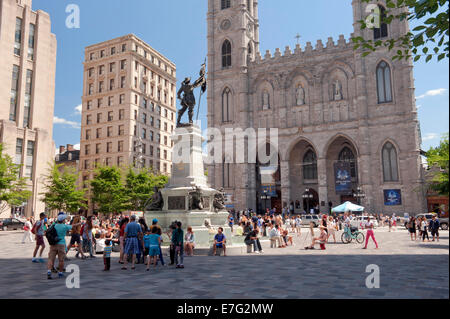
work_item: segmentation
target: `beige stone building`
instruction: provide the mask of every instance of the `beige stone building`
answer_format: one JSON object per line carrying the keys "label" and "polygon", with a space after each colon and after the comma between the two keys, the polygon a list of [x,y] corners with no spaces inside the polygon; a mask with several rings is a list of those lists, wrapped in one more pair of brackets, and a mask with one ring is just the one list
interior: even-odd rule
{"label": "beige stone building", "polygon": [[[419,213],[425,210],[422,170],[420,163],[420,135],[414,91],[413,65],[411,60],[393,61],[393,52],[382,49],[364,58],[361,50],[355,51],[351,40],[342,36],[336,41],[331,38],[325,43],[318,41],[314,47],[308,42],[305,47],[298,45],[293,50],[287,46],[283,51],[276,49],[274,53],[260,53],[258,0],[209,0],[208,17],[208,126],[219,128],[223,133],[226,128],[278,128],[278,147],[272,147],[278,150],[279,166],[267,167],[264,163],[248,164],[235,163],[229,152],[222,162],[208,167],[209,180],[214,188],[223,187],[229,198],[228,207],[240,210],[245,208],[262,209],[294,204],[297,213],[315,206],[323,212],[329,212],[329,206],[335,206],[347,200],[358,202],[356,194],[364,194],[360,201],[371,213]],[[394,21],[391,25],[382,24],[379,28],[361,30],[357,21],[364,19],[367,5],[359,0],[352,0],[353,14],[354,36],[362,36],[367,39],[395,37],[410,30],[407,21]],[[386,1],[376,1],[382,13]],[[269,201],[260,197],[273,194]],[[273,141],[262,141],[270,146]]]}
{"label": "beige stone building", "polygon": [[82,116],[80,154],[80,171],[82,182],[91,179],[96,165],[120,166],[134,164],[143,167],[151,167],[157,172],[170,175],[171,167],[172,133],[175,127],[176,115],[176,68],[175,64],[137,37],[132,34],[90,46],[85,49],[83,98],[82,96]]}
{"label": "beige stone building", "polygon": [[[22,165],[20,175],[29,179],[29,184],[33,194],[29,201],[20,209],[25,216],[37,215],[45,210],[45,204],[40,201],[39,193],[43,192],[43,176],[47,173],[48,163],[53,162],[55,146],[52,138],[54,105],[56,56],[57,44],[55,35],[51,33],[51,23],[49,15],[41,10],[31,11],[32,0],[0,0],[0,80],[1,84],[0,89],[0,143],[4,144],[7,152],[13,158],[15,163]],[[2,213],[0,217],[7,217],[12,212],[8,209]]]}

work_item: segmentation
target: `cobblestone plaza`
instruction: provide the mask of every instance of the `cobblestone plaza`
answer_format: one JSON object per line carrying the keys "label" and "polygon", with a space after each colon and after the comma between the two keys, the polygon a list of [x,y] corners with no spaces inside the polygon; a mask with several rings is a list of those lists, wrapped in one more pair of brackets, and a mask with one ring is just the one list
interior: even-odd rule
{"label": "cobblestone plaza", "polygon": [[[136,270],[122,271],[118,262],[118,253],[113,253],[111,273],[103,273],[103,261],[100,254],[97,259],[79,260],[74,258],[74,251],[70,252],[66,265],[75,264],[80,267],[80,289],[67,289],[64,279],[46,280],[46,264],[37,264],[30,262],[34,244],[21,244],[22,232],[0,232],[0,266],[2,270],[0,298],[86,298],[105,298],[196,299],[256,299],[291,298],[296,299],[321,298],[365,298],[438,299],[449,298],[449,231],[442,231],[440,242],[412,242],[406,230],[400,229],[394,232],[388,232],[387,228],[379,228],[374,232],[381,249],[376,250],[370,241],[367,250],[363,250],[361,245],[355,244],[329,243],[326,250],[304,250],[307,229],[303,230],[301,239],[294,235],[295,246],[282,249],[269,247],[268,242],[263,242],[264,255],[229,252],[228,257],[198,256],[184,258],[186,269],[176,269],[170,266],[160,267],[146,273],[144,265],[137,265]],[[380,267],[380,288],[366,289],[366,267],[372,263]]]}

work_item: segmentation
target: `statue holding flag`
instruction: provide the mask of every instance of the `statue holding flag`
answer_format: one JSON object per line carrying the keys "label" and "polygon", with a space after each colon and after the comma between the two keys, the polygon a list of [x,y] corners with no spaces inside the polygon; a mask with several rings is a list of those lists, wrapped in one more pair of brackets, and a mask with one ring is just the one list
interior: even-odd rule
{"label": "statue holding flag", "polygon": [[[194,89],[201,86],[200,100],[201,102],[201,95],[205,92],[207,87],[206,76],[206,61],[202,66],[199,75],[201,76],[191,85],[191,78],[187,77],[182,83],[181,87],[177,94],[178,99],[180,99],[182,108],[178,112],[177,127],[192,126],[193,124],[193,118],[195,105],[196,103],[194,95]],[[181,119],[184,114],[188,109],[189,123],[181,123]]]}

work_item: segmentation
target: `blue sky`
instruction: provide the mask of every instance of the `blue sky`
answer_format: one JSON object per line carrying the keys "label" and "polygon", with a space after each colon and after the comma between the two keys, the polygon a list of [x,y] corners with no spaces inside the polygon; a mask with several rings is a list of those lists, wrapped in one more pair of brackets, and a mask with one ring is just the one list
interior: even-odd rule
{"label": "blue sky", "polygon": [[[49,13],[52,21],[52,32],[56,34],[58,46],[56,82],[54,140],[57,145],[78,144],[80,139],[80,123],[81,117],[75,108],[81,104],[84,50],[86,46],[131,33],[135,34],[175,63],[179,80],[189,75],[196,76],[207,53],[206,24],[207,0],[164,0],[33,0],[33,10],[41,9]],[[308,40],[314,45],[319,38],[326,44],[328,37],[332,36],[336,41],[341,33],[348,39],[353,31],[351,0],[317,0],[313,1],[283,0],[260,0],[259,5],[261,52],[269,50],[273,53],[277,47],[283,52],[286,45],[296,46],[295,34],[300,33],[302,47]],[[448,94],[449,84],[448,59],[443,62],[419,62],[415,64],[414,74],[418,109],[423,141],[422,148],[426,150],[431,146],[438,145],[441,134],[449,131],[449,109]],[[68,15],[65,11],[67,5],[72,3],[79,5],[81,21],[79,29],[68,29],[65,24]],[[206,99],[203,99],[200,115],[202,119],[202,127],[206,127]]]}

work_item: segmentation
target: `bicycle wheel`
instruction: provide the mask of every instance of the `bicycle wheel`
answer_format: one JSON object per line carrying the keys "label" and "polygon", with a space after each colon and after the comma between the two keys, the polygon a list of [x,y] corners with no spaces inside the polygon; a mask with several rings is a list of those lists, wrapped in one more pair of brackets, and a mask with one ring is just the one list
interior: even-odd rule
{"label": "bicycle wheel", "polygon": [[365,236],[362,232],[358,232],[358,235],[357,233],[355,240],[356,238],[357,243],[361,244],[364,243]]}
{"label": "bicycle wheel", "polygon": [[341,239],[344,244],[346,244],[350,243],[352,239],[351,240],[351,235],[350,235],[346,232],[344,232],[343,234],[342,232]]}

